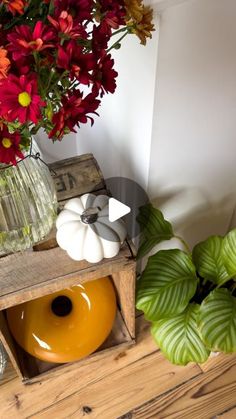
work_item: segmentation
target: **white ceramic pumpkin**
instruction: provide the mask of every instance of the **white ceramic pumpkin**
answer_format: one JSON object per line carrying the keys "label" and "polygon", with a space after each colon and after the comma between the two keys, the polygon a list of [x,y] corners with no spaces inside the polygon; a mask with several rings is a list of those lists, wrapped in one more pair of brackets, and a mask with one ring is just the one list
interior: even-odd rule
{"label": "white ceramic pumpkin", "polygon": [[124,222],[120,219],[113,222],[109,221],[108,214],[108,205],[109,197],[105,195],[96,196],[92,194],[86,194],[78,198],[71,199],[66,203],[64,208],[59,215],[56,222],[57,232],[56,237],[58,245],[63,249],[67,251],[68,255],[73,259],[78,261],[84,259],[91,263],[96,263],[100,261],[104,258],[111,258],[117,255],[124,240],[127,234]]}

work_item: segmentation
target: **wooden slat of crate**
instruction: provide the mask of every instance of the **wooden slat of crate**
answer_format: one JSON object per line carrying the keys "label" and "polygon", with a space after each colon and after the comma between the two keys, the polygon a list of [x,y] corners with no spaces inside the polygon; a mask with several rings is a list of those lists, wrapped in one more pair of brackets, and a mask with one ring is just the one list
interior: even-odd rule
{"label": "wooden slat of crate", "polygon": [[38,252],[28,252],[12,254],[0,259],[0,310],[23,302],[29,300],[54,292],[72,285],[79,281],[82,282],[98,278],[98,272],[100,277],[111,274],[120,270],[127,269],[129,264],[131,268],[134,265],[129,248],[126,243],[119,254],[115,257],[111,259],[103,259],[99,264],[91,264],[83,260],[79,262],[71,259],[66,252],[58,247],[46,251]]}

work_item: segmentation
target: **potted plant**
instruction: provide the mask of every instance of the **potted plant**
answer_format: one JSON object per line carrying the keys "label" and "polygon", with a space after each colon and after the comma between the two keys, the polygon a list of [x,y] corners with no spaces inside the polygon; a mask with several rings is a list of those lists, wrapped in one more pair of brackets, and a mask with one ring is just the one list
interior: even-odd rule
{"label": "potted plant", "polygon": [[[137,308],[143,311],[147,320],[151,321],[151,332],[157,344],[166,357],[174,364],[185,365],[190,362],[204,363],[212,351],[227,353],[236,352],[236,228],[224,236],[212,236],[197,244],[191,252],[183,239],[179,237],[186,250],[174,249],[160,250],[149,258],[146,266],[138,281],[137,290]],[[138,255],[139,259],[147,254],[154,246],[166,240],[176,237],[170,224],[159,210],[148,204],[140,209],[138,221],[142,229],[141,239]]]}

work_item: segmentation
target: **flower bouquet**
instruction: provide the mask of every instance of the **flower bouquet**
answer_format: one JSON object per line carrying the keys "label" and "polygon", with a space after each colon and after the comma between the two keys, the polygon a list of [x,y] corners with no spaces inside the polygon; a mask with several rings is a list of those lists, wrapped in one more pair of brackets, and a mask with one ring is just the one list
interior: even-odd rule
{"label": "flower bouquet", "polygon": [[152,11],[148,6],[144,6],[141,0],[32,0],[0,0],[0,7],[0,163],[14,165],[25,156],[24,152],[29,150],[32,136],[42,127],[53,141],[62,139],[65,134],[73,132],[83,123],[93,122],[104,93],[115,93],[117,73],[114,68],[114,60],[111,55],[112,49],[119,49],[122,39],[128,34],[136,34],[143,45],[154,29],[152,22]]}

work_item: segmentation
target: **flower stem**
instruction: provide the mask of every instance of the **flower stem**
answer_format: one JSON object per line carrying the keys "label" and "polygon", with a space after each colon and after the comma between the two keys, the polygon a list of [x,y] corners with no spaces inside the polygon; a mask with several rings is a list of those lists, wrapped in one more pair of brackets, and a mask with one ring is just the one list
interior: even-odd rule
{"label": "flower stem", "polygon": [[127,30],[127,27],[122,27],[124,28],[119,29],[116,31],[112,33],[111,37],[112,37],[118,34]]}
{"label": "flower stem", "polygon": [[117,47],[120,43],[126,36],[129,32],[127,31],[111,46],[107,51],[107,53],[111,51],[111,49],[116,48],[116,45]]}

